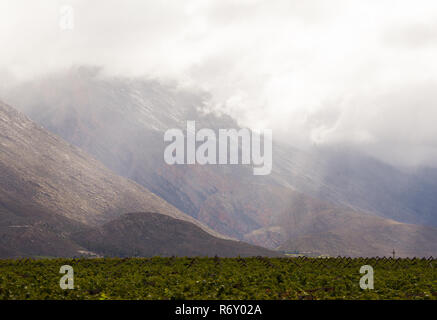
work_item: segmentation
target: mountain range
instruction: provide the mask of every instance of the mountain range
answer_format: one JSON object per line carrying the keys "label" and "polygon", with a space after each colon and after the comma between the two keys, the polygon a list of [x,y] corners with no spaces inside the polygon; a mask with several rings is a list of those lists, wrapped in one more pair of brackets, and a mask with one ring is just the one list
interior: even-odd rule
{"label": "mountain range", "polygon": [[[234,256],[279,255],[272,251],[230,239],[212,230],[136,183],[113,173],[95,159],[78,148],[64,141],[33,122],[24,115],[4,103],[0,104],[0,258],[45,256],[54,257],[114,255],[130,255],[132,249],[138,247],[142,256],[165,255]],[[110,230],[114,228],[121,232],[111,235],[111,239],[120,238],[115,252],[109,240],[108,246],[101,247],[101,230]],[[134,222],[137,228],[136,233],[124,227]],[[136,235],[135,243],[124,241]]]}
{"label": "mountain range", "polygon": [[[2,162],[11,165],[19,159],[28,157],[40,164],[52,159],[58,165],[38,172],[47,185],[37,188],[44,191],[31,201],[46,208],[62,203],[62,216],[74,222],[85,224],[95,231],[79,231],[69,239],[75,247],[86,244],[86,250],[127,255],[144,254],[148,251],[141,245],[124,252],[119,246],[122,242],[116,234],[129,234],[129,225],[139,225],[128,239],[135,243],[143,237],[149,237],[146,225],[153,222],[152,216],[138,212],[156,213],[187,223],[208,235],[227,242],[226,237],[246,241],[258,246],[295,253],[360,256],[385,256],[395,249],[399,256],[424,256],[437,254],[437,199],[436,170],[427,168],[412,172],[399,169],[367,156],[348,150],[318,150],[306,152],[275,141],[273,148],[273,173],[268,176],[254,176],[249,165],[167,165],[163,160],[164,141],[163,134],[167,129],[176,128],[184,129],[187,120],[195,120],[198,128],[239,128],[238,123],[228,116],[204,111],[208,94],[179,88],[151,80],[108,77],[101,74],[98,68],[81,67],[22,84],[2,93],[5,99],[51,133],[44,131],[48,136],[57,141],[65,140],[78,156],[63,156],[61,150],[56,159],[37,135],[21,138],[46,156],[25,155],[17,153]],[[68,192],[68,197],[59,191],[59,183],[50,189],[51,180],[73,188],[73,193]],[[20,173],[26,176],[33,171],[27,171],[25,162]],[[134,222],[147,216],[147,223]],[[86,179],[77,184],[72,177]],[[78,171],[63,170],[62,165]],[[159,225],[173,225],[168,221]],[[161,249],[168,254],[176,253]],[[102,250],[105,242],[109,246]]]}

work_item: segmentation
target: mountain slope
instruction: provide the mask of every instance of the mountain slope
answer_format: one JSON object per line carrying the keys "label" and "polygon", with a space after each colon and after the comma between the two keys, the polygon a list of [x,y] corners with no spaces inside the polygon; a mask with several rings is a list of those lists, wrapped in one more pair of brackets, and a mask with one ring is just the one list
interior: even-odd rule
{"label": "mountain slope", "polygon": [[276,153],[276,171],[279,175],[284,185],[288,185],[314,197],[338,204],[349,206],[364,212],[372,212],[384,217],[407,223],[430,225],[437,228],[437,199],[435,195],[437,191],[437,169],[427,168],[419,168],[412,170],[402,170],[394,167],[355,151],[342,148],[331,150],[327,148],[320,148],[307,152],[281,146]]}
{"label": "mountain slope", "polygon": [[86,249],[77,244],[69,238],[71,232],[85,231],[86,226],[58,215],[28,205],[24,206],[19,203],[10,202],[8,199],[0,198],[0,258],[13,258],[35,256],[49,256],[68,257],[80,255],[81,252],[85,253]]}
{"label": "mountain slope", "polygon": [[[260,255],[271,251],[229,240],[224,240],[222,236],[175,208],[146,189],[124,178],[117,176],[84,152],[43,129],[9,106],[0,102],[0,204],[0,257],[39,256],[75,256],[89,250],[72,238],[72,234],[84,233],[98,226],[109,222],[128,212],[154,210],[155,219],[146,220],[150,223],[143,225],[143,231],[147,232],[159,227],[161,231],[159,249],[154,251],[155,254],[164,254],[174,246],[173,235],[162,221],[182,225],[196,234],[178,238],[186,248],[192,248],[190,252],[207,255],[211,252],[225,252],[229,255],[248,254]],[[209,247],[203,246],[196,241],[200,238],[207,239]],[[123,230],[127,235],[130,230]]]}
{"label": "mountain slope", "polygon": [[145,210],[157,212],[192,222],[198,223],[193,219],[142,187],[124,178],[118,176],[107,169],[100,163],[76,147],[71,145],[40,127],[18,112],[6,105],[0,103],[0,168],[2,175],[0,182],[0,189],[5,198],[12,202],[28,201],[40,207],[68,218],[86,224],[93,225],[105,222],[120,215],[120,211],[130,212],[141,210]]}
{"label": "mountain slope", "polygon": [[119,256],[123,257],[138,256],[150,257],[155,255],[164,256],[216,256],[224,257],[247,256],[280,256],[277,252],[240,242],[237,246],[235,241],[217,238],[212,236],[198,227],[191,223],[155,213],[128,213],[102,226],[72,235],[75,241],[92,251],[107,256]]}
{"label": "mountain slope", "polygon": [[[396,250],[412,252],[409,248],[416,248],[418,252],[437,252],[437,230],[414,226],[418,238],[422,230],[430,244],[425,251],[420,251],[424,240],[419,241],[405,234],[405,224],[393,224],[393,220],[378,218],[375,214],[407,221],[407,216],[420,222],[430,221],[419,217],[434,216],[434,201],[428,196],[434,189],[431,183],[428,191],[423,192],[417,187],[423,185],[420,179],[412,185],[413,176],[405,177],[396,170],[390,170],[378,163],[375,167],[367,166],[364,174],[358,175],[360,167],[342,166],[345,162],[335,161],[275,144],[273,149],[274,161],[273,173],[269,176],[253,176],[251,166],[216,166],[166,165],[163,160],[163,152],[166,145],[163,140],[164,131],[171,128],[184,128],[187,120],[196,120],[196,128],[238,128],[237,122],[228,117],[205,113],[197,109],[203,107],[204,95],[180,90],[151,81],[103,77],[95,70],[83,68],[64,74],[53,75],[41,81],[20,86],[8,95],[31,117],[68,141],[84,149],[114,171],[144,186],[182,211],[201,221],[220,233],[271,248],[290,247],[290,239],[314,239],[311,251],[325,251],[327,241],[335,236],[343,243],[333,247],[342,249],[345,254],[377,255],[386,251],[387,243],[379,235],[378,223],[383,226],[394,225],[386,229]],[[424,194],[422,207],[427,215],[413,209],[421,207],[420,200],[413,205],[407,199],[413,194]],[[353,249],[347,246],[353,229],[355,239]],[[297,250],[307,250],[306,242],[300,241],[302,248]],[[356,216],[368,216],[363,221]],[[404,186],[401,191],[395,191],[400,185]],[[388,181],[395,181],[396,186],[390,185]],[[320,236],[326,234],[326,241]]]}
{"label": "mountain slope", "polygon": [[292,252],[305,252],[314,254],[336,256],[340,255],[353,256],[388,256],[394,248],[398,257],[435,256],[436,252],[437,230],[433,228],[402,223],[369,214],[365,214],[348,208],[337,206],[315,199],[299,197],[294,199],[294,210],[280,216],[277,222],[268,228],[263,228],[246,235],[245,240],[255,243],[263,243],[264,238],[277,239],[277,244],[281,250]]}

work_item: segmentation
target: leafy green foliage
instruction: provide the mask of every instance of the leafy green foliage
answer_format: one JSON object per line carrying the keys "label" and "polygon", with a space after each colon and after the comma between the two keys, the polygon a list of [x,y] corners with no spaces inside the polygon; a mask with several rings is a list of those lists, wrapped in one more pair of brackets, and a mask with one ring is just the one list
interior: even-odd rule
{"label": "leafy green foliage", "polygon": [[[437,276],[435,259],[399,259],[297,258],[154,258],[115,258],[93,259],[44,259],[0,260],[0,299],[199,299],[398,299],[437,299]],[[74,268],[74,290],[62,290],[59,285],[59,281],[62,276],[59,272],[60,266],[67,264]],[[362,290],[359,285],[359,281],[362,276],[359,272],[361,265],[371,265],[374,269],[374,290]]]}

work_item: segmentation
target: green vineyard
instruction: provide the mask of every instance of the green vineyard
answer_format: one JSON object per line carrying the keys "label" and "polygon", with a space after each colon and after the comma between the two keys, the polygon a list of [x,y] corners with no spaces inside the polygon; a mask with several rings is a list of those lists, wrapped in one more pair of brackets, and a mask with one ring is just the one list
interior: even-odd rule
{"label": "green vineyard", "polygon": [[[59,259],[40,259],[0,260],[0,299],[185,299],[237,299],[241,300],[256,299],[307,299],[437,299],[437,280],[436,259],[414,259],[314,258],[162,258],[145,258]],[[361,289],[360,284],[360,268],[364,265],[372,266],[374,273],[374,289]],[[70,265],[74,271],[74,289],[60,289],[61,278],[65,275],[59,272],[62,265]]]}

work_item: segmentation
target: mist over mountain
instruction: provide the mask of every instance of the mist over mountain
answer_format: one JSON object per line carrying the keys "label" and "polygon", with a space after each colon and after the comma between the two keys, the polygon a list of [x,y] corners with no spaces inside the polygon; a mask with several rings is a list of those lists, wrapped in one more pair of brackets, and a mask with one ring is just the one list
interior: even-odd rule
{"label": "mist over mountain", "polygon": [[345,205],[366,212],[371,212],[383,217],[409,223],[437,226],[437,200],[435,196],[437,189],[436,169],[428,167],[399,168],[380,161],[362,153],[356,149],[323,147],[314,149],[308,152],[299,151],[293,148],[277,148],[277,156],[282,160],[276,162],[276,168],[285,184],[289,184],[295,188],[314,197],[332,202],[341,205]]}
{"label": "mist over mountain", "polygon": [[[169,252],[173,255],[210,255],[211,252],[222,253],[228,256],[249,255],[276,255],[271,251],[228,239],[187,215],[143,187],[110,171],[94,158],[33,122],[21,113],[4,103],[0,103],[0,197],[0,258],[14,257],[61,256],[66,257],[79,256],[114,255],[118,254],[105,246],[94,247],[91,243],[78,242],[76,234],[96,234],[95,229],[112,221],[123,221],[123,214],[134,212],[145,212],[137,222],[142,223],[141,232],[149,236],[141,239],[142,246],[150,249],[139,252],[143,255],[165,255]],[[116,238],[118,245],[123,246],[123,240],[129,236],[129,229],[119,234],[112,235],[112,246]],[[175,241],[184,249],[175,250]],[[187,232],[175,232],[181,229]]]}
{"label": "mist over mountain", "polygon": [[406,172],[351,150],[322,149],[317,151],[304,151],[276,142],[273,148],[273,173],[269,176],[253,176],[250,166],[221,165],[167,165],[162,158],[164,149],[163,132],[171,128],[185,128],[186,120],[196,120],[197,128],[238,128],[237,122],[228,116],[205,112],[209,94],[181,89],[169,84],[136,78],[108,77],[100,73],[98,68],[80,67],[21,84],[4,93],[4,97],[36,122],[92,155],[113,171],[142,185],[183,212],[204,223],[217,232],[262,246],[297,252],[337,255],[388,255],[393,248],[403,256],[436,254],[437,230],[419,224],[436,225],[435,212],[437,205],[434,195],[437,189],[435,179],[424,171]]}
{"label": "mist over mountain", "polygon": [[[130,77],[138,76],[174,82],[181,86],[201,89],[211,94],[207,105],[212,109],[227,113],[244,125],[253,128],[275,128],[275,137],[300,149],[316,145],[333,147],[347,145],[388,163],[403,166],[424,166],[437,167],[436,88],[437,81],[436,40],[437,3],[433,0],[422,0],[420,6],[406,0],[384,0],[371,2],[335,0],[330,1],[268,0],[191,0],[171,4],[154,1],[129,0],[122,3],[116,0],[75,1],[67,4],[59,0],[30,3],[26,0],[0,3],[0,37],[5,44],[0,53],[0,87],[64,70],[76,65],[102,65],[106,74]],[[65,30],[60,9],[66,5],[71,8],[73,28]]]}

